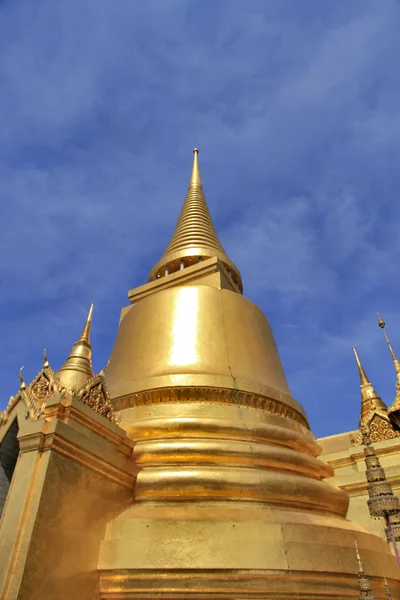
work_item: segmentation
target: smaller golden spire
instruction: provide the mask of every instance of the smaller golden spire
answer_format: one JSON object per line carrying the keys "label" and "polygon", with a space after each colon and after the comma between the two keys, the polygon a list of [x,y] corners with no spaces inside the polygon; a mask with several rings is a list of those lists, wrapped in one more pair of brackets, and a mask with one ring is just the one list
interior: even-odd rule
{"label": "smaller golden spire", "polygon": [[378,394],[369,380],[362,365],[355,347],[353,345],[353,350],[358,368],[360,378],[361,398],[360,428],[369,425],[375,412],[379,411],[383,412],[386,418],[387,407]]}
{"label": "smaller golden spire", "polygon": [[385,326],[386,324],[381,317],[379,313],[378,314],[378,326],[382,329],[392,357],[397,375],[399,379],[400,377],[400,363],[395,354],[387,334],[385,330]]}
{"label": "smaller golden spire", "polygon": [[391,591],[387,581],[386,577],[384,577],[385,587],[385,589],[386,597],[390,599],[392,598]]}
{"label": "smaller golden spire", "polygon": [[356,552],[358,571],[358,579],[359,589],[361,593],[360,596],[360,600],[364,598],[371,600],[375,600],[371,593],[371,588],[369,580],[366,576],[364,569],[363,561],[360,556],[358,546],[356,540],[354,541]]}
{"label": "smaller golden spire", "polygon": [[57,372],[56,374],[62,385],[70,390],[75,388],[78,389],[84,386],[94,375],[91,359],[90,330],[92,319],[94,303],[92,303],[80,338],[75,342],[67,359]]}
{"label": "smaller golden spire", "polygon": [[92,320],[94,304],[92,301],[89,311],[86,322],[81,335],[78,341],[85,343],[89,346],[90,346],[90,332]]}

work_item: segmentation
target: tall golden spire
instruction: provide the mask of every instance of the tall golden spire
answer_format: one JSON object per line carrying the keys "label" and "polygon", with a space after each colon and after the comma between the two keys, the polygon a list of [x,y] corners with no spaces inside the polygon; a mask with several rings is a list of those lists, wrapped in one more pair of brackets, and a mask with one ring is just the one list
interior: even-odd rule
{"label": "tall golden spire", "polygon": [[193,165],[187,194],[173,235],[161,259],[152,269],[149,276],[149,281],[167,275],[211,257],[218,257],[224,265],[240,292],[242,291],[242,284],[240,274],[237,268],[227,256],[217,236],[203,191],[198,161],[198,149],[194,148],[194,154]]}
{"label": "tall golden spire", "polygon": [[376,411],[382,411],[386,417],[387,407],[373,387],[366,374],[364,369],[361,364],[356,348],[353,346],[353,350],[358,368],[360,377],[361,398],[362,404],[361,403],[360,426],[368,426],[372,419],[373,415]]}
{"label": "tall golden spire", "polygon": [[72,347],[70,354],[65,362],[56,373],[62,385],[68,389],[79,388],[83,387],[94,375],[91,359],[90,331],[92,319],[94,303],[92,303],[81,335]]}

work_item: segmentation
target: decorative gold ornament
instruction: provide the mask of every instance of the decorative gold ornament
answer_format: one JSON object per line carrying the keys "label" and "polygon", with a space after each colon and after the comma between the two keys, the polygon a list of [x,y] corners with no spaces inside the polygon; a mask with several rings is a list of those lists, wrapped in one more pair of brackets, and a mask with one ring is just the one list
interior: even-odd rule
{"label": "decorative gold ornament", "polygon": [[375,415],[371,421],[369,427],[371,442],[379,442],[385,440],[393,439],[399,437],[400,433],[394,430],[390,422],[382,417]]}
{"label": "decorative gold ornament", "polygon": [[[361,431],[364,427],[370,436],[372,442],[377,442],[394,438],[400,436],[399,432],[395,431],[388,417],[388,409],[386,405],[375,390],[367,376],[359,358],[356,348],[352,347],[355,357],[360,377],[361,399],[361,409],[359,426]],[[361,432],[358,438],[358,443],[363,444]]]}
{"label": "decorative gold ornament", "polygon": [[53,396],[53,391],[50,382],[43,373],[33,382],[30,388],[33,395],[37,400],[44,400],[49,398]]}
{"label": "decorative gold ornament", "polygon": [[117,420],[114,414],[114,408],[109,396],[105,383],[104,376],[105,367],[99,374],[90,381],[88,383],[85,387],[78,392],[77,396],[81,402],[85,404],[104,417],[113,422]]}
{"label": "decorative gold ornament", "polygon": [[94,305],[92,302],[86,322],[79,340],[74,344],[70,354],[62,367],[55,374],[50,365],[45,348],[43,355],[43,368],[27,387],[23,377],[23,366],[19,372],[20,387],[17,396],[11,397],[7,407],[0,415],[0,426],[8,422],[8,415],[19,399],[23,400],[26,406],[26,417],[35,420],[45,418],[47,401],[57,395],[63,396],[76,397],[99,414],[113,422],[117,421],[114,412],[113,406],[108,394],[104,377],[108,364],[96,377],[93,373],[91,360],[90,329]]}

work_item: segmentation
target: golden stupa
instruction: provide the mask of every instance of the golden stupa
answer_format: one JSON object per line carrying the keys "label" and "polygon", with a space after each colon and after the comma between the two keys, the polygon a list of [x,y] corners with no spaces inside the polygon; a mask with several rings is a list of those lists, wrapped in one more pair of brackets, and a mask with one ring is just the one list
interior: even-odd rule
{"label": "golden stupa", "polygon": [[[129,292],[130,305],[122,309],[120,324],[108,366],[97,377],[92,372],[88,325],[63,368],[49,375],[47,362],[35,380],[12,398],[3,416],[0,441],[5,439],[12,423],[18,421],[19,456],[0,525],[0,600],[58,600],[129,599],[281,599],[340,600],[359,597],[355,540],[377,599],[384,597],[385,576],[395,597],[400,594],[400,571],[385,541],[346,519],[348,494],[327,482],[334,469],[318,459],[320,451],[301,405],[292,398],[269,323],[259,308],[243,296],[240,272],[227,256],[217,236],[204,196],[196,148],[189,188],[176,228],[164,255],[150,271],[149,282]],[[45,396],[38,400],[32,390],[44,376],[50,382]]]}

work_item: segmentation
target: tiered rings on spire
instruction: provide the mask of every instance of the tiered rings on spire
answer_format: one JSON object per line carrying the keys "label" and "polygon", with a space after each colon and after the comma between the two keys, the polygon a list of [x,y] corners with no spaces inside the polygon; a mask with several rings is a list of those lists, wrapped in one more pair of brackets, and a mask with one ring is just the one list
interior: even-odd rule
{"label": "tiered rings on spire", "polygon": [[212,257],[219,258],[227,270],[238,291],[242,293],[242,283],[240,274],[236,266],[231,262],[218,238],[203,191],[198,161],[198,149],[195,147],[193,165],[188,190],[174,233],[161,259],[152,269],[149,276],[149,281],[172,273]]}

